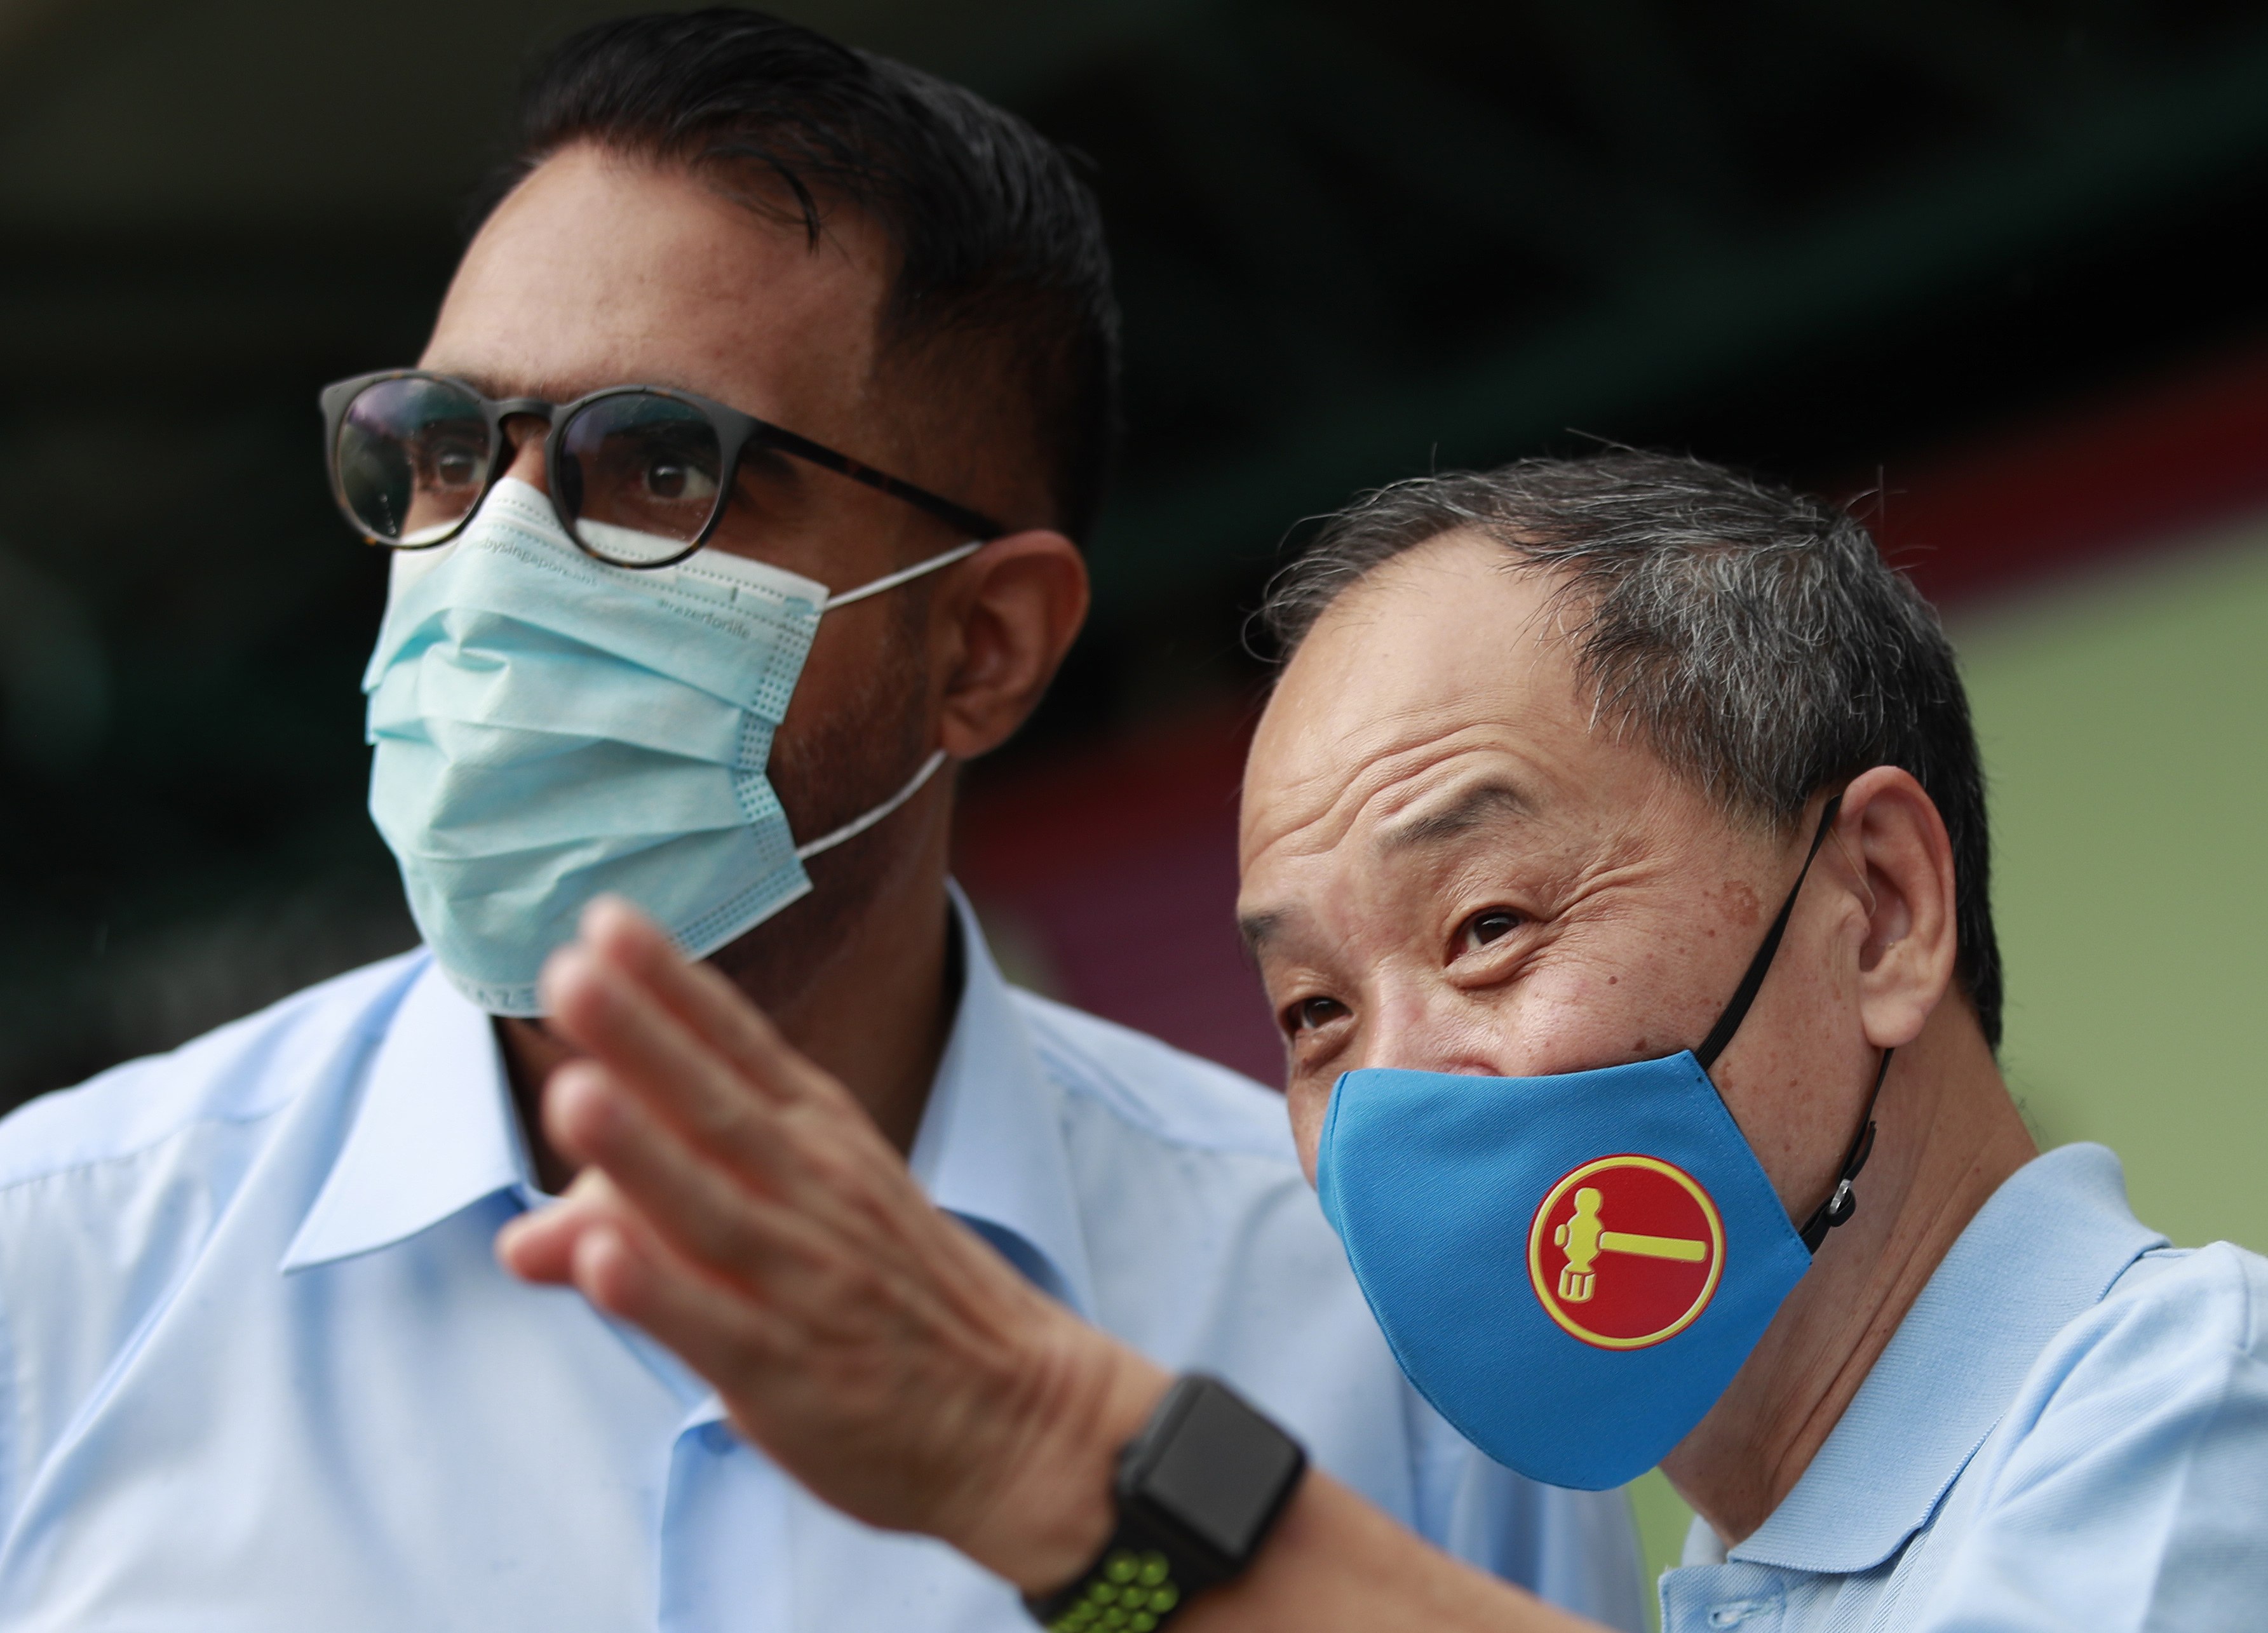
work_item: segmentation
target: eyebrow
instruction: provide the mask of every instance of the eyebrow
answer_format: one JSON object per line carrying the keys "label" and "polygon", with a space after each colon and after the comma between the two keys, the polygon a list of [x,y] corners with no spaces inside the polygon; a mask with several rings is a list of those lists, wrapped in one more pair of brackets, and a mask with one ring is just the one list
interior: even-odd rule
{"label": "eyebrow", "polygon": [[1248,949],[1256,954],[1264,944],[1277,937],[1284,927],[1285,916],[1282,912],[1269,911],[1241,916],[1238,920],[1238,930]]}
{"label": "eyebrow", "polygon": [[428,373],[437,374],[469,385],[485,397],[499,401],[531,397],[561,408],[593,392],[629,386],[656,387],[686,392],[724,401],[666,372],[630,378],[600,379],[597,384],[538,377],[505,379],[483,369],[454,368],[422,364],[415,365]]}
{"label": "eyebrow", "polygon": [[1529,819],[1535,813],[1534,804],[1525,793],[1507,783],[1488,780],[1470,787],[1445,806],[1411,818],[1389,828],[1379,835],[1378,849],[1381,854],[1392,854],[1437,843],[1469,832],[1494,820]]}

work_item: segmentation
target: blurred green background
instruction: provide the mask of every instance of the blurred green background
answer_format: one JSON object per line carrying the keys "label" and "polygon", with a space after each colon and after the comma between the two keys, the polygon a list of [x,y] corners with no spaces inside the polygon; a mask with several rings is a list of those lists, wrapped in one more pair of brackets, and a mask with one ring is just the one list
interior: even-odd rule
{"label": "blurred green background", "polygon": [[[2257,837],[2268,754],[2268,418],[2221,406],[2220,440],[2169,431],[2182,494],[2154,506],[2149,461],[2123,477],[2126,509],[2034,530],[2012,555],[1987,512],[1907,500],[1979,450],[2140,397],[2268,345],[2257,225],[2268,213],[2268,9],[2256,0],[788,0],[784,13],[974,85],[1082,151],[1105,205],[1126,305],[1130,432],[1117,490],[1094,548],[1097,614],[1042,719],[975,781],[977,807],[1006,822],[1051,766],[1138,756],[1244,706],[1259,679],[1241,622],[1294,524],[1363,486],[1432,468],[1624,440],[1748,463],[1863,504],[1953,614],[1992,770],[2013,1079],[2045,1139],[2102,1138],[2125,1154],[2139,1211],[2179,1239],[2268,1242],[2268,1201],[2250,1169],[2268,1129],[2253,1048],[2268,871]],[[0,0],[0,1110],[411,941],[391,865],[364,817],[358,674],[381,596],[382,562],[350,541],[323,494],[313,395],[325,379],[414,357],[460,244],[460,201],[496,156],[508,92],[527,52],[621,6],[595,0]],[[1164,957],[1183,919],[1115,938],[1152,1002],[1113,1008],[1128,972],[1094,962],[1035,908],[1029,962],[1069,996],[1264,1072],[1271,1049],[1256,1004],[1215,958]],[[1089,859],[1226,937],[1219,790],[1182,851]],[[1679,1510],[1657,1480],[1638,1493],[1652,1554],[1674,1556]]]}
{"label": "blurred green background", "polygon": [[2100,1140],[2122,1154],[2137,1215],[2183,1244],[2227,1239],[2268,1251],[2268,1189],[2259,1163],[2268,1146],[2268,1075],[2259,1032],[2268,1007],[2268,526],[2256,524],[2177,559],[1955,623],[1992,782],[1999,917],[2010,976],[2004,1069],[2043,1143]]}

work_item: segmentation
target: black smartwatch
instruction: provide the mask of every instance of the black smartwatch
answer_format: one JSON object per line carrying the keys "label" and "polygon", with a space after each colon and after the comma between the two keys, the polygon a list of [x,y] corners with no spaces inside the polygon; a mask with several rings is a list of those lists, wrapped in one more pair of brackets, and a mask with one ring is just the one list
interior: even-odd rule
{"label": "black smartwatch", "polygon": [[1301,1445],[1218,1379],[1195,1373],[1177,1379],[1138,1436],[1121,1452],[1114,1488],[1118,1525],[1096,1561],[1069,1585],[1049,1594],[1027,1596],[1027,1608],[1049,1633],[1147,1633],[1166,1624],[1193,1595],[1233,1578],[1249,1564],[1295,1490],[1307,1461]]}

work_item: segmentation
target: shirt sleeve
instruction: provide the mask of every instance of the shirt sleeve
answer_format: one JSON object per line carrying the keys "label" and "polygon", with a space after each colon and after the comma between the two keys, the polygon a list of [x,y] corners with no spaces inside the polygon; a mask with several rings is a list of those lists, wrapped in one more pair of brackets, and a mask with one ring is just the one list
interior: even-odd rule
{"label": "shirt sleeve", "polygon": [[[87,1160],[68,1144],[69,1120],[85,1122],[106,1103],[84,1088],[33,1102],[0,1128],[0,1548],[53,1453],[195,1264],[226,1206],[229,1182],[246,1170],[258,1125],[215,1120],[194,1122],[129,1154]],[[27,1136],[40,1132],[33,1110],[66,1127],[43,1148]]]}
{"label": "shirt sleeve", "polygon": [[[1929,1633],[2047,1633],[2082,1628],[2104,1633],[2259,1628],[2268,1608],[2268,1373],[2257,1314],[2268,1291],[2268,1262],[2223,1244],[2189,1254],[2146,1256],[2095,1311],[2056,1340],[1962,1486],[1977,1478],[1974,1517],[1953,1529],[1956,1539],[1912,1625]],[[1968,1497],[1957,1485],[1948,1503]]]}
{"label": "shirt sleeve", "polygon": [[1648,1624],[1642,1563],[1631,1506],[1623,1491],[1574,1491],[1543,1485],[1494,1462],[1469,1445],[1410,1389],[1407,1396],[1418,1464],[1414,1515],[1419,1533],[1446,1551],[1576,1614],[1626,1633],[1644,1633]]}

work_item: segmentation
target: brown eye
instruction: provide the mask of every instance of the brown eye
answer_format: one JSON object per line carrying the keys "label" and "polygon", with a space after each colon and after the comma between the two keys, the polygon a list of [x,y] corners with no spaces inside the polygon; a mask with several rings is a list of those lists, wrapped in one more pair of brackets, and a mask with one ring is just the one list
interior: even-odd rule
{"label": "brown eye", "polygon": [[1346,1007],[1335,999],[1319,997],[1303,1000],[1289,1008],[1283,1018],[1285,1032],[1294,1034],[1303,1031],[1314,1031],[1347,1013]]}
{"label": "brown eye", "polygon": [[416,450],[423,487],[435,489],[460,489],[472,486],[479,479],[486,449],[482,445],[436,436],[426,439]]}
{"label": "brown eye", "polygon": [[1461,936],[1465,950],[1476,950],[1502,938],[1524,922],[1521,915],[1509,909],[1491,908],[1473,916],[1462,927]]}

